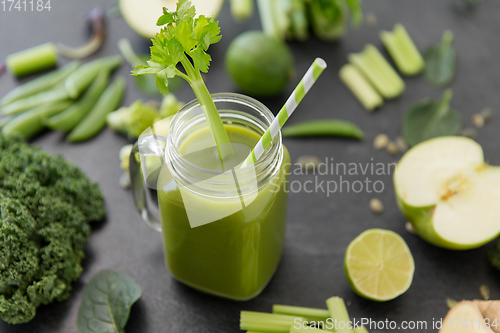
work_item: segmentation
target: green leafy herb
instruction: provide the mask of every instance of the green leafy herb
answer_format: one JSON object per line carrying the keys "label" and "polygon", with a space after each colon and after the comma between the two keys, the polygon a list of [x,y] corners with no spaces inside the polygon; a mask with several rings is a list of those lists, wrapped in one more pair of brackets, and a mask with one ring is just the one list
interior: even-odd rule
{"label": "green leafy herb", "polygon": [[[218,151],[221,160],[232,153],[230,142],[219,114],[200,73],[207,72],[212,58],[207,52],[210,45],[219,42],[221,38],[218,23],[213,17],[209,18],[202,15],[194,19],[196,13],[195,8],[189,0],[179,0],[176,12],[170,12],[164,7],[163,14],[158,20],[157,25],[165,27],[152,39],[153,45],[151,49],[151,60],[145,65],[139,65],[132,71],[133,75],[155,74],[156,78],[156,84],[161,93],[165,96],[169,91],[168,80],[178,76],[186,80],[191,86],[202,108],[210,126]],[[183,68],[184,72],[177,68],[178,63]]]}
{"label": "green leafy herb", "polygon": [[95,275],[85,288],[77,319],[77,327],[79,333],[125,333],[124,328],[127,322],[130,312],[131,306],[141,297],[141,289],[139,285],[129,277],[122,273],[109,270],[104,270]]}
{"label": "green leafy herb", "polygon": [[454,78],[456,66],[456,53],[452,44],[453,38],[453,33],[450,31],[446,31],[443,36],[440,46],[431,46],[424,52],[425,66],[425,75],[428,81],[432,84],[439,87],[447,86]]}
{"label": "green leafy herb", "polygon": [[448,89],[444,94],[441,100],[436,100],[426,99],[413,106],[408,113],[405,118],[403,126],[403,134],[408,144],[412,146],[424,141],[435,137],[453,135],[457,135],[460,131],[462,127],[462,119],[459,113],[448,105],[452,97],[452,91]]}
{"label": "green leafy herb", "polygon": [[363,15],[362,4],[360,0],[342,0],[338,1],[322,0],[312,0],[309,4],[310,17],[313,29],[317,37],[326,40],[335,40],[344,35],[346,28],[346,24],[348,17],[348,13],[350,12],[352,16],[352,21],[354,26],[358,26],[362,23]]}
{"label": "green leafy herb", "polygon": [[[123,38],[118,42],[118,46],[123,56],[133,69],[134,67],[142,65],[147,65],[147,61],[150,59],[150,55],[140,54],[136,54],[132,48],[131,44],[127,39]],[[137,86],[145,95],[155,96],[160,94],[156,85],[156,80],[154,76],[146,76],[142,75],[140,76],[135,76],[135,82]],[[168,80],[168,86],[170,91],[174,91],[178,89],[182,84],[182,79],[175,77]]]}
{"label": "green leafy herb", "polygon": [[83,271],[81,264],[84,254],[83,250],[90,233],[90,222],[101,220],[106,214],[102,195],[97,184],[92,182],[75,166],[69,163],[59,156],[54,156],[15,137],[6,138],[0,134],[0,318],[11,324],[27,323],[34,318],[38,306],[69,298],[73,282],[77,280]]}

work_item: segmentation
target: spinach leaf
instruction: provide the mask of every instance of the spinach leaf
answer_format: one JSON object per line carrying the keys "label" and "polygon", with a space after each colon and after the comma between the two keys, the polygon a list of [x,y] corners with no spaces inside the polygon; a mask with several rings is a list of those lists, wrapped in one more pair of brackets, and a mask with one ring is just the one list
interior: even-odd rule
{"label": "spinach leaf", "polygon": [[462,119],[459,113],[455,110],[449,107],[449,103],[452,97],[452,92],[448,89],[444,94],[441,100],[436,100],[426,99],[418,103],[412,107],[405,117],[403,125],[403,134],[405,139],[411,147],[419,143],[432,138],[441,136],[456,135],[459,133],[462,127]]}
{"label": "spinach leaf", "polygon": [[453,39],[453,35],[451,31],[446,31],[443,36],[440,46],[431,45],[424,53],[425,65],[425,75],[428,81],[432,84],[439,87],[443,87],[449,84],[453,79],[455,75],[456,63],[456,53],[452,43]]}
{"label": "spinach leaf", "polygon": [[131,306],[141,297],[141,288],[129,277],[122,273],[109,270],[104,270],[95,275],[85,288],[77,319],[77,327],[79,333],[125,333],[124,328],[128,319]]}

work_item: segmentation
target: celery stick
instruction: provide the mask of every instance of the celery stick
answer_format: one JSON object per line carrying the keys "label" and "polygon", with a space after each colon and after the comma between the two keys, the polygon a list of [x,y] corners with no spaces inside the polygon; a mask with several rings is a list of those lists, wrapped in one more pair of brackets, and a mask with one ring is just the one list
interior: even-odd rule
{"label": "celery stick", "polygon": [[266,35],[277,38],[284,39],[290,23],[287,14],[287,8],[283,8],[282,0],[257,0],[258,7],[263,30]]}
{"label": "celery stick", "polygon": [[339,297],[330,297],[326,302],[328,308],[330,313],[331,317],[337,320],[335,331],[337,333],[353,333],[352,323],[350,323],[350,319],[343,299]]}
{"label": "celery stick", "polygon": [[302,323],[305,319],[302,317],[293,316],[258,312],[246,311],[242,311],[240,315],[240,330],[258,331],[263,332],[288,333],[291,326],[295,325],[297,322]]}
{"label": "celery stick", "polygon": [[313,329],[315,333],[324,333],[328,332],[328,331],[321,329],[310,327],[306,328],[300,327],[302,328],[298,328],[292,327],[289,332],[290,333],[311,333],[311,332]]}
{"label": "celery stick", "polygon": [[242,330],[253,331],[271,333],[289,333],[290,328],[293,324],[289,326],[277,325],[262,323],[248,323],[244,322],[246,323],[240,323],[240,329]]}
{"label": "celery stick", "polygon": [[403,81],[387,61],[373,45],[368,44],[361,53],[353,54],[349,54],[349,60],[369,80],[382,96],[389,99],[397,97],[404,91],[405,85]]}
{"label": "celery stick", "polygon": [[377,91],[371,86],[357,69],[352,65],[347,64],[343,66],[340,70],[339,75],[342,81],[351,91],[368,111],[372,111],[383,104],[383,99]]}
{"label": "celery stick", "polygon": [[303,317],[307,319],[308,321],[312,320],[316,321],[317,320],[325,320],[330,317],[330,312],[326,309],[321,309],[304,307],[283,305],[275,304],[273,307],[273,313],[278,314],[290,315],[294,316]]}
{"label": "celery stick", "polygon": [[5,62],[8,70],[17,77],[28,75],[55,66],[57,62],[57,49],[53,43],[47,43],[29,49],[18,52],[7,57]]}
{"label": "celery stick", "polygon": [[425,65],[424,61],[422,57],[405,28],[400,24],[396,24],[392,32],[384,31],[380,31],[380,37],[383,43],[386,48],[401,72],[409,76],[418,74],[424,69]]}

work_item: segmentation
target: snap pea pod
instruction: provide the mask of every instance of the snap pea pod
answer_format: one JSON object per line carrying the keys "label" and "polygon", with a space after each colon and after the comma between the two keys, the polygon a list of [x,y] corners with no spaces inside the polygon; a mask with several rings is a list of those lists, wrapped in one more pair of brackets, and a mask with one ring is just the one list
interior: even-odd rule
{"label": "snap pea pod", "polygon": [[304,137],[327,136],[345,137],[360,140],[364,138],[364,133],[359,127],[352,123],[346,121],[330,119],[307,121],[284,127],[281,134],[285,137]]}
{"label": "snap pea pod", "polygon": [[71,132],[66,139],[71,142],[76,142],[88,140],[100,132],[105,127],[107,114],[117,109],[119,106],[124,93],[126,83],[124,77],[119,77],[106,89],[90,112]]}
{"label": "snap pea pod", "polygon": [[7,123],[15,117],[14,115],[7,115],[9,116],[4,116],[0,117],[0,129],[4,127]]}
{"label": "snap pea pod", "polygon": [[0,103],[0,106],[4,106],[17,100],[36,94],[40,92],[51,88],[63,80],[67,77],[79,67],[80,63],[79,61],[74,61],[59,69],[53,71],[29,82],[14,89],[4,96]]}
{"label": "snap pea pod", "polygon": [[33,136],[44,128],[43,119],[54,115],[61,112],[71,106],[72,102],[70,101],[59,101],[45,104],[32,109],[22,114],[17,116],[8,122],[2,129],[2,133],[6,136],[17,134],[27,139]]}
{"label": "snap pea pod", "polygon": [[117,67],[121,64],[122,60],[121,56],[111,56],[95,60],[84,65],[74,72],[66,79],[65,86],[68,93],[70,97],[75,98],[79,96],[94,80],[97,76],[99,72],[104,71],[111,71]]}
{"label": "snap pea pod", "polygon": [[47,103],[70,99],[70,97],[64,86],[59,85],[55,88],[47,91],[43,91],[39,93],[13,102],[5,106],[0,109],[0,114],[7,115],[19,113],[42,105]]}
{"label": "snap pea pod", "polygon": [[79,100],[69,108],[63,112],[45,120],[45,125],[53,130],[68,132],[75,128],[78,124],[91,110],[96,104],[99,98],[105,90],[108,84],[109,75],[109,71],[101,71],[89,88]]}

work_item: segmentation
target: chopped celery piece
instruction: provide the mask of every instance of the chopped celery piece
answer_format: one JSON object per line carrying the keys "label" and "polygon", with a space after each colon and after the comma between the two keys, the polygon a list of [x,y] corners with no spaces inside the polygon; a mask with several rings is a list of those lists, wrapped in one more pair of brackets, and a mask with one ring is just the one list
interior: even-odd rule
{"label": "chopped celery piece", "polygon": [[352,324],[350,323],[350,319],[343,299],[339,297],[330,297],[326,302],[328,308],[330,312],[331,318],[337,319],[337,323],[335,329],[335,333],[353,333]]}
{"label": "chopped celery piece", "polygon": [[326,332],[324,333],[329,332],[325,330],[312,327],[303,328],[303,327],[300,328],[292,327],[289,332],[290,333],[310,333],[313,329],[315,333],[316,332],[319,333]]}
{"label": "chopped celery piece", "polygon": [[7,69],[13,74],[18,77],[30,74],[56,66],[58,56],[56,46],[52,43],[47,43],[29,49],[18,52],[7,57],[6,62]]}
{"label": "chopped celery piece", "polygon": [[383,104],[383,99],[380,95],[369,83],[356,68],[352,65],[347,64],[343,66],[340,70],[339,75],[342,82],[346,85],[362,104],[366,110],[371,111]]}
{"label": "chopped celery piece", "polygon": [[380,31],[380,38],[399,69],[402,73],[409,76],[418,74],[424,69],[425,65],[423,58],[405,28],[400,24],[396,24],[392,32],[384,31]]}
{"label": "chopped celery piece", "polygon": [[387,61],[373,45],[368,44],[361,53],[353,54],[349,54],[349,60],[372,84],[382,96],[389,99],[397,97],[404,91],[405,85],[403,81]]}
{"label": "chopped celery piece", "polygon": [[304,307],[283,305],[275,304],[273,307],[273,313],[278,314],[297,316],[306,318],[308,320],[325,320],[330,317],[330,312],[326,309],[321,309]]}
{"label": "chopped celery piece", "polygon": [[244,330],[260,332],[281,333],[288,333],[291,327],[298,322],[302,323],[301,322],[305,320],[303,317],[286,315],[265,313],[248,311],[241,311],[240,320],[240,329]]}
{"label": "chopped celery piece", "polygon": [[252,15],[253,11],[253,0],[232,0],[230,1],[232,17],[238,20],[244,20],[248,18]]}

